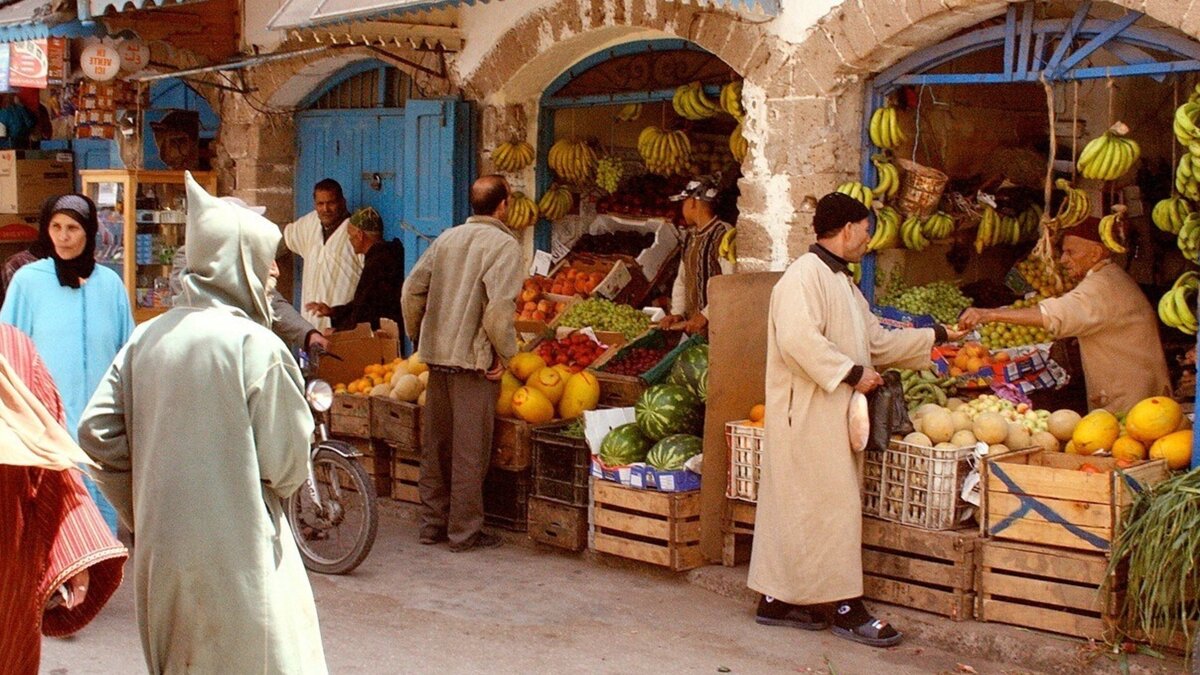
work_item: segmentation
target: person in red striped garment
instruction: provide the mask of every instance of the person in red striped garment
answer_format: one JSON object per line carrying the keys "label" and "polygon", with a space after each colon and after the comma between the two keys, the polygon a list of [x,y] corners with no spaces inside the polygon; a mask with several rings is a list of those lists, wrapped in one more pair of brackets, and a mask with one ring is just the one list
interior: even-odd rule
{"label": "person in red striped garment", "polygon": [[[81,457],[82,453],[61,426],[65,417],[62,401],[52,379],[30,339],[11,325],[0,324],[0,393],[0,470],[0,674],[21,675],[38,673],[42,634],[55,637],[70,635],[87,625],[101,610],[121,582],[128,552],[112,535],[70,460],[57,462],[59,470],[48,468],[47,452],[64,447]],[[19,394],[21,383],[43,407],[40,418]],[[45,421],[59,426],[50,430]]]}

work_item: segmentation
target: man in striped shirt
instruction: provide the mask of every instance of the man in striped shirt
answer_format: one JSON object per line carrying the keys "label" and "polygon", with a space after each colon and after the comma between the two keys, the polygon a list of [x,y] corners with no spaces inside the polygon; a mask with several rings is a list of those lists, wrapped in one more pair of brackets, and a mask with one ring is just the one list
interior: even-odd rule
{"label": "man in striped shirt", "polygon": [[321,331],[331,327],[331,318],[317,314],[307,307],[320,303],[333,307],[351,303],[364,266],[364,256],[355,253],[349,238],[347,205],[341,186],[336,180],[326,178],[314,186],[314,210],[285,227],[283,231],[284,244],[293,253],[302,257],[304,265],[301,280],[301,316]]}

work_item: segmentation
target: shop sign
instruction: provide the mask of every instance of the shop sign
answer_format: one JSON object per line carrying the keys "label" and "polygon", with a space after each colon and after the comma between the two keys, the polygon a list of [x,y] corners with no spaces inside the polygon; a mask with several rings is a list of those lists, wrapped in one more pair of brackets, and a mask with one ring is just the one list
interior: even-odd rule
{"label": "shop sign", "polygon": [[0,48],[0,93],[7,93],[11,91],[9,84],[9,64],[10,60],[9,55],[10,49]]}
{"label": "shop sign", "polygon": [[150,60],[150,48],[140,39],[124,40],[116,49],[120,59],[119,70],[123,73],[136,73],[148,67]]}
{"label": "shop sign", "polygon": [[48,81],[48,68],[47,41],[42,39],[9,43],[9,86],[14,87],[25,87],[43,89],[47,87]]}
{"label": "shop sign", "polygon": [[67,68],[69,43],[66,37],[51,37],[47,39],[48,79],[49,84],[62,84],[66,79],[68,72]]}
{"label": "shop sign", "polygon": [[107,81],[116,77],[121,66],[121,57],[116,49],[104,43],[97,42],[86,46],[80,57],[80,66],[86,77],[98,81]]}

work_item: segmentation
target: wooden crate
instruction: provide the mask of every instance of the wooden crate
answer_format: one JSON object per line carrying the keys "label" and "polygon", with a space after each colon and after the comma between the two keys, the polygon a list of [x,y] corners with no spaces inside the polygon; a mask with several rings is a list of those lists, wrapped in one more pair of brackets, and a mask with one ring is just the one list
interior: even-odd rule
{"label": "wooden crate", "polygon": [[978,595],[977,618],[982,621],[1005,623],[1086,638],[1101,640],[1115,636],[1124,581],[1120,575],[1108,576],[1108,556],[1103,553],[1086,553],[1065,549],[996,540],[983,540],[980,544],[976,586]]}
{"label": "wooden crate", "polygon": [[874,600],[942,615],[960,621],[973,618],[975,602],[975,569],[978,534],[974,529],[931,531],[868,517],[863,519],[863,553],[864,597]]}
{"label": "wooden crate", "polygon": [[534,426],[522,420],[496,416],[494,424],[491,460],[491,467],[511,471],[519,471],[529,469],[532,451],[532,431]]}
{"label": "wooden crate", "polygon": [[377,495],[390,496],[392,489],[392,465],[393,451],[388,445],[371,440],[358,440],[352,443],[357,450],[363,454],[357,459],[371,477],[372,477]]}
{"label": "wooden crate", "polygon": [[420,476],[420,459],[403,456],[399,454],[394,454],[392,462],[392,485],[391,498],[406,502],[420,504],[420,498],[418,485]]}
{"label": "wooden crate", "polygon": [[531,540],[573,551],[581,551],[587,547],[588,529],[587,507],[565,504],[554,500],[530,496],[528,510],[528,532]]}
{"label": "wooden crate", "polygon": [[648,386],[643,380],[638,377],[608,373],[596,370],[591,370],[600,384],[601,393],[598,404],[603,407],[629,407],[634,405]]}
{"label": "wooden crate", "polygon": [[330,418],[330,432],[335,435],[366,439],[371,438],[370,427],[370,417],[371,401],[370,397],[337,392],[334,396],[332,406],[329,412]]}
{"label": "wooden crate", "polygon": [[484,522],[513,531],[523,532],[527,530],[530,477],[530,470],[512,471],[491,467],[485,478],[483,488]]}
{"label": "wooden crate", "polygon": [[591,463],[590,450],[585,439],[562,434],[563,429],[571,425],[569,421],[540,427],[532,431],[532,447],[531,470],[533,484],[531,494],[538,497],[555,500],[569,506],[586,507],[589,500],[589,484]]}
{"label": "wooden crate", "polygon": [[594,534],[592,547],[598,551],[663,566],[675,571],[682,571],[705,565],[706,561],[700,549],[700,491],[669,493],[628,488],[610,481],[592,480]]}
{"label": "wooden crate", "polygon": [[731,567],[749,562],[750,557],[756,516],[756,504],[738,499],[726,499],[723,515],[722,526],[723,543],[722,564]]}
{"label": "wooden crate", "polygon": [[371,412],[370,433],[372,438],[385,442],[395,448],[397,452],[412,457],[419,457],[421,453],[421,416],[422,408],[418,404],[399,401],[387,397],[373,396],[371,400]]}
{"label": "wooden crate", "polygon": [[[1145,461],[1117,472],[1114,458],[1072,455],[1028,449],[1003,454],[985,461],[983,473],[984,494],[981,509],[981,527],[984,535],[1023,542],[1098,552],[1108,551],[1138,490],[1167,479],[1169,471],[1164,460]],[[1078,470],[1085,463],[1101,469],[1097,474]]]}

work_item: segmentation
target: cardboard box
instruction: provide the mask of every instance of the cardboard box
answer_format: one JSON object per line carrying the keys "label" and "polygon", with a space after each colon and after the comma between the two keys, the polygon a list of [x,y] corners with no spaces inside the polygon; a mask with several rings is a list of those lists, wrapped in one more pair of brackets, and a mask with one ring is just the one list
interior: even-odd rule
{"label": "cardboard box", "polygon": [[394,321],[383,319],[379,331],[372,331],[369,324],[359,324],[354,330],[335,332],[329,338],[330,343],[327,354],[320,359],[318,377],[332,384],[339,383],[348,383],[362,376],[365,366],[373,364],[387,364],[399,356],[398,328]]}
{"label": "cardboard box", "polygon": [[74,192],[73,162],[71,153],[58,153],[31,151],[5,150],[0,152],[0,213],[13,214],[39,212],[43,202],[47,197]]}

